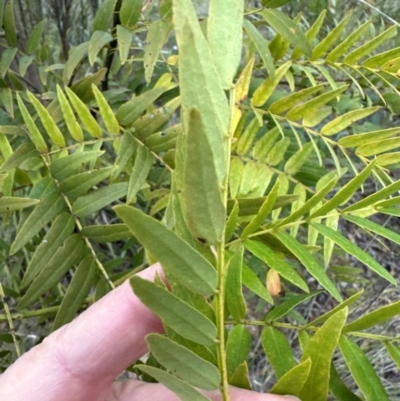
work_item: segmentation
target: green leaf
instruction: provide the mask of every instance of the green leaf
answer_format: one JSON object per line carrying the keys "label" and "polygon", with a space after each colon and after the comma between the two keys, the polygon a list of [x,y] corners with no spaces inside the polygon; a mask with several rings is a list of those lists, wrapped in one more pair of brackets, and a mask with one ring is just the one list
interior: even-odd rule
{"label": "green leaf", "polygon": [[75,199],[86,194],[86,193],[96,185],[111,175],[117,168],[112,166],[102,169],[98,170],[88,171],[72,176],[64,180],[60,184],[60,191],[66,196],[70,199]]}
{"label": "green leaf", "polygon": [[385,166],[393,164],[396,164],[400,162],[400,152],[395,152],[391,153],[380,155],[374,160],[376,160],[376,164],[380,166]]}
{"label": "green leaf", "polygon": [[132,232],[149,252],[161,263],[164,269],[172,274],[190,289],[196,293],[206,295],[212,294],[217,285],[217,275],[213,266],[199,253],[167,227],[155,219],[132,207],[128,206],[118,206],[114,208],[117,214],[128,226]]}
{"label": "green leaf", "polygon": [[1,57],[0,68],[0,74],[1,78],[4,78],[10,66],[13,61],[16,54],[18,50],[15,46],[14,48],[8,48],[4,50]]}
{"label": "green leaf", "polygon": [[249,20],[245,19],[243,21],[243,26],[247,34],[254,44],[256,48],[259,53],[265,67],[270,77],[274,77],[275,72],[275,68],[272,56],[268,45],[268,41],[264,38],[253,24]]}
{"label": "green leaf", "polygon": [[120,18],[122,25],[130,29],[134,28],[138,21],[140,17],[142,9],[143,4],[143,0],[123,0],[119,13]]}
{"label": "green leaf", "polygon": [[15,22],[14,9],[14,0],[8,0],[5,6],[4,13],[4,18],[2,22],[5,33],[6,43],[11,47],[17,47],[17,30]]}
{"label": "green leaf", "polygon": [[27,142],[23,143],[13,152],[11,147],[8,142],[4,144],[3,150],[2,148],[3,155],[7,158],[4,164],[1,166],[0,171],[6,172],[15,168],[16,167],[20,167],[26,160],[37,158],[39,154],[35,147],[31,143]]}
{"label": "green leaf", "polygon": [[148,175],[153,165],[154,159],[150,152],[142,145],[138,145],[135,161],[132,172],[130,176],[128,192],[126,203],[128,204],[133,203],[134,199],[139,191],[142,187],[145,182]]}
{"label": "green leaf", "polygon": [[242,362],[235,371],[230,378],[229,383],[231,385],[240,388],[251,390],[251,385],[249,379],[249,372],[247,362]]}
{"label": "green leaf", "polygon": [[231,198],[235,199],[237,197],[239,190],[242,177],[242,175],[244,167],[243,163],[241,159],[234,157],[236,158],[232,158],[230,165],[229,178],[229,184],[230,194]]}
{"label": "green leaf", "polygon": [[286,137],[279,140],[279,141],[275,143],[267,157],[267,164],[271,166],[275,166],[279,164],[283,159],[286,152],[291,143],[290,138]]}
{"label": "green leaf", "polygon": [[239,211],[239,206],[237,201],[235,201],[234,206],[231,211],[228,218],[225,229],[225,242],[229,242],[235,231],[238,223]]}
{"label": "green leaf", "polygon": [[288,18],[286,14],[281,11],[274,9],[265,9],[260,13],[265,19],[270,26],[279,34],[293,45],[303,51],[306,55],[311,56],[312,48],[307,38],[301,29],[299,25],[289,18]]}
{"label": "green leaf", "polygon": [[228,381],[240,365],[247,360],[251,347],[252,340],[249,332],[243,324],[236,324],[229,333],[226,344],[226,357],[227,369]]}
{"label": "green leaf", "polygon": [[347,307],[329,318],[324,324],[313,336],[307,345],[302,355],[301,362],[311,359],[311,370],[307,380],[300,394],[300,398],[304,401],[326,401],[328,394],[331,361],[341,335],[341,332],[347,317]]}
{"label": "green leaf", "polygon": [[313,149],[313,145],[311,142],[307,142],[309,143],[304,144],[302,148],[301,148],[289,158],[285,165],[284,170],[286,174],[292,175],[296,174],[301,167],[302,167],[309,157]]}
{"label": "green leaf", "polygon": [[[24,77],[28,68],[32,63],[34,60],[34,56],[22,56],[19,60],[19,71],[22,77]],[[5,106],[8,112],[8,110],[6,104]],[[12,114],[11,112],[10,114]]]}
{"label": "green leaf", "polygon": [[93,32],[98,30],[103,31],[107,31],[110,25],[114,12],[115,6],[118,0],[104,0],[103,4],[100,7],[97,11],[92,24],[92,30]]}
{"label": "green leaf", "polygon": [[173,0],[161,0],[159,9],[160,15],[163,19],[172,18],[172,10]]}
{"label": "green leaf", "polygon": [[143,93],[138,96],[134,96],[131,100],[119,107],[116,116],[119,122],[123,126],[128,126],[130,125],[141,116],[141,115],[147,108],[150,105],[169,88],[163,87],[155,87]]}
{"label": "green leaf", "polygon": [[92,90],[96,99],[96,101],[99,107],[100,113],[105,124],[106,128],[111,135],[118,135],[120,130],[119,124],[117,119],[115,116],[113,111],[105,97],[95,85],[92,85]]}
{"label": "green leaf", "polygon": [[75,272],[69,285],[56,316],[52,328],[53,332],[63,325],[72,321],[84,302],[94,282],[96,270],[96,264],[92,256],[90,254],[80,263]]}
{"label": "green leaf", "polygon": [[117,37],[118,47],[121,63],[121,65],[123,65],[127,62],[132,41],[133,37],[133,35],[131,31],[125,28],[121,25],[117,25]]}
{"label": "green leaf", "polygon": [[152,354],[158,361],[161,365],[187,383],[196,387],[208,390],[214,390],[218,388],[221,380],[220,374],[218,370],[214,365],[198,356],[193,352],[164,336],[157,334],[151,334],[145,338]]}
{"label": "green leaf", "polygon": [[244,251],[242,245],[234,254],[230,259],[227,266],[226,287],[226,301],[228,309],[230,313],[236,322],[239,323],[243,320],[246,314],[246,305],[242,290],[242,273],[243,253]]}
{"label": "green leaf", "polygon": [[[285,233],[281,232],[274,232],[273,235],[281,241],[299,260],[314,278],[336,299],[339,301],[343,301],[337,289],[328,276],[325,272],[324,268],[315,260],[307,248],[295,239],[289,235]],[[275,270],[280,271],[275,268]]]}
{"label": "green leaf", "polygon": [[187,225],[190,230],[195,237],[203,239],[208,243],[214,245],[221,240],[225,224],[225,209],[222,199],[221,189],[218,180],[218,167],[212,153],[212,145],[209,141],[205,129],[200,113],[193,108],[189,115],[188,131],[184,134],[185,148],[186,152],[181,167],[182,180],[181,185],[183,210]]}
{"label": "green leaf", "polygon": [[262,5],[267,8],[277,8],[282,6],[286,4],[292,0],[262,0]]}
{"label": "green leaf", "polygon": [[363,183],[367,179],[375,166],[375,164],[373,160],[367,167],[351,180],[344,186],[329,200],[321,207],[310,215],[308,219],[311,220],[317,217],[325,215],[335,208],[340,205],[352,196],[355,192]]}
{"label": "green leaf", "polygon": [[330,378],[329,389],[331,394],[339,401],[362,401],[360,398],[350,391],[342,381],[333,363],[331,363]]}
{"label": "green leaf", "polygon": [[80,197],[73,203],[72,208],[72,213],[79,217],[85,217],[105,207],[115,201],[127,195],[128,189],[128,182],[123,182],[105,186],[86,195]]}
{"label": "green leaf", "polygon": [[88,48],[89,42],[83,42],[77,46],[72,49],[69,53],[69,57],[64,67],[63,76],[63,81],[64,85],[69,85],[72,83],[71,80],[77,67],[88,54]]}
{"label": "green leaf", "polygon": [[40,41],[45,27],[47,23],[47,19],[44,19],[38,23],[33,29],[31,32],[27,41],[26,48],[26,52],[29,54],[34,54],[38,49],[40,45]]}
{"label": "green leaf", "polygon": [[78,140],[76,141],[82,142],[84,138],[83,137],[83,133],[81,128],[76,119],[73,111],[71,106],[59,85],[57,85],[57,95],[58,99],[64,119],[64,120],[73,139]]}
{"label": "green leaf", "polygon": [[376,373],[374,368],[369,361],[362,350],[354,343],[344,336],[340,340],[340,349],[352,375],[356,383],[365,397],[365,401],[389,401],[389,398],[379,378]]}
{"label": "green leaf", "polygon": [[142,371],[151,376],[170,390],[177,395],[183,401],[209,401],[211,400],[200,393],[194,388],[185,382],[178,378],[160,369],[149,366],[144,365],[136,365],[136,368]]}
{"label": "green leaf", "polygon": [[28,289],[26,293],[21,299],[18,305],[19,308],[23,309],[27,307],[37,300],[42,295],[51,289],[56,284],[81,256],[84,249],[84,244],[80,235],[78,234],[74,234],[68,238],[53,256],[47,265],[34,280]]}
{"label": "green leaf", "polygon": [[274,303],[272,298],[265,286],[260,280],[256,274],[252,271],[250,267],[243,263],[242,268],[242,278],[243,284],[255,294],[270,304]]}
{"label": "green leaf", "polygon": [[43,153],[47,152],[47,146],[45,142],[43,137],[37,127],[34,121],[30,115],[19,94],[17,92],[16,96],[19,109],[20,110],[24,121],[31,136],[33,142],[38,150]]}
{"label": "green leaf", "polygon": [[10,250],[10,255],[14,254],[18,251],[37,234],[38,234],[47,223],[60,214],[60,213],[65,207],[65,203],[61,195],[55,191],[49,194],[38,204],[25,221],[19,230]]}
{"label": "green leaf", "polygon": [[26,270],[20,287],[23,288],[30,284],[37,275],[46,267],[53,256],[65,241],[73,232],[75,225],[71,214],[67,213],[60,213],[52,224],[49,230],[37,248]]}
{"label": "green leaf", "polygon": [[217,330],[214,324],[205,316],[192,307],[175,296],[165,289],[151,282],[136,276],[129,280],[134,292],[149,309],[160,317],[162,321],[183,337],[202,345],[213,345],[217,335]]}
{"label": "green leaf", "polygon": [[268,131],[256,144],[253,150],[253,157],[257,160],[264,162],[266,161],[273,147],[277,140],[281,135],[278,127],[274,127],[274,128]]}
{"label": "green leaf", "polygon": [[73,107],[78,115],[83,125],[87,131],[91,136],[99,139],[102,135],[101,129],[99,125],[92,115],[87,107],[75,93],[75,92],[65,86],[65,90],[71,102]]}
{"label": "green leaf", "polygon": [[220,78],[222,86],[225,90],[231,89],[233,80],[235,76],[240,63],[242,52],[242,28],[244,8],[244,2],[241,0],[211,0],[209,7],[207,25],[207,39],[215,66]]}
{"label": "green leaf", "polygon": [[282,303],[271,308],[266,315],[264,321],[268,322],[277,320],[285,316],[296,307],[307,300],[323,292],[322,289],[318,291],[314,291],[308,294],[300,295],[296,295],[286,300]]}
{"label": "green leaf", "polygon": [[27,94],[35,109],[38,114],[41,121],[46,131],[52,142],[56,145],[60,147],[65,147],[66,145],[64,137],[46,108],[42,105],[30,91],[27,91]]}
{"label": "green leaf", "polygon": [[299,396],[306,381],[307,381],[311,368],[311,361],[312,360],[308,359],[303,362],[295,366],[288,371],[282,376],[280,378],[270,391],[271,394],[286,395]]}
{"label": "green leaf", "polygon": [[85,226],[81,231],[81,235],[87,238],[92,241],[100,243],[116,242],[126,238],[131,238],[132,234],[128,227],[124,224],[114,224],[110,225],[103,225]]}
{"label": "green leaf", "polygon": [[291,66],[293,62],[288,61],[277,69],[274,75],[269,77],[263,81],[261,85],[257,88],[252,97],[251,102],[253,106],[260,107],[264,105],[274,92],[276,88]]}
{"label": "green leaf", "polygon": [[281,257],[277,254],[269,247],[265,244],[259,241],[250,240],[246,240],[244,243],[245,247],[253,254],[260,259],[265,263],[271,268],[277,271],[282,277],[286,279],[293,284],[297,286],[307,292],[309,291],[308,286],[298,273],[294,269],[291,265],[290,265]]}
{"label": "green leaf", "polygon": [[263,329],[261,336],[261,343],[266,355],[274,370],[276,376],[278,380],[282,377],[296,365],[288,339],[282,332],[270,326],[268,326]]}
{"label": "green leaf", "polygon": [[88,103],[92,101],[94,96],[91,88],[92,84],[99,85],[103,80],[107,72],[107,68],[103,67],[94,73],[90,75],[86,76],[71,86],[71,90],[85,103]]}
{"label": "green leaf", "polygon": [[154,68],[158,60],[160,53],[170,34],[172,30],[172,23],[168,21],[157,20],[152,22],[148,28],[148,31],[146,39],[146,45],[144,51],[144,56],[143,60],[145,69],[145,76],[146,82],[150,83],[154,70]]}
{"label": "green leaf", "polygon": [[0,214],[3,214],[26,208],[38,204],[40,201],[37,199],[30,199],[17,197],[13,197],[3,196],[4,197],[0,197]]}
{"label": "green leaf", "polygon": [[385,342],[385,346],[390,356],[395,363],[398,369],[400,370],[400,349],[393,344],[388,342]]}
{"label": "green leaf", "polygon": [[368,143],[360,146],[356,150],[356,154],[360,156],[364,156],[365,157],[375,155],[392,150],[399,148],[399,137],[389,139],[385,139]]}
{"label": "green leaf", "polygon": [[324,126],[321,130],[321,134],[329,136],[336,134],[353,124],[355,122],[365,118],[369,116],[379,110],[380,110],[380,106],[375,107],[371,107],[358,110],[354,110],[340,116],[331,121]]}
{"label": "green leaf", "polygon": [[236,146],[236,153],[241,156],[245,155],[249,151],[256,136],[261,127],[260,126],[257,117],[254,117],[247,126],[246,128],[240,137]]}
{"label": "green leaf", "polygon": [[387,63],[391,63],[395,61],[400,55],[400,47],[396,47],[396,48],[388,50],[370,57],[361,64],[365,67],[372,68],[386,69],[384,67]]}
{"label": "green leaf", "polygon": [[374,271],[379,275],[384,278],[392,284],[397,285],[396,281],[388,271],[381,265],[371,256],[367,253],[354,244],[349,240],[337,232],[328,227],[321,224],[311,223],[312,226],[317,229],[320,233],[329,238],[338,245],[349,254],[353,255],[357,259]]}

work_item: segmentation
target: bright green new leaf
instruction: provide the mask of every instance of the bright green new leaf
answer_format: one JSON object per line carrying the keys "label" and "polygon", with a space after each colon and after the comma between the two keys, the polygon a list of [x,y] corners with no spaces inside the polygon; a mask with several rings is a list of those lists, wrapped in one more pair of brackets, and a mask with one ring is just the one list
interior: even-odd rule
{"label": "bright green new leaf", "polygon": [[274,127],[274,128],[268,131],[256,144],[253,151],[253,157],[257,160],[264,162],[266,161],[274,145],[278,139],[281,135],[278,127]]}
{"label": "bright green new leaf", "polygon": [[390,356],[395,363],[398,369],[400,370],[400,348],[391,343],[387,342],[385,342],[385,346]]}
{"label": "bright green new leaf", "polygon": [[209,7],[207,25],[207,39],[215,66],[220,78],[222,86],[225,90],[231,89],[233,80],[235,76],[240,63],[242,51],[242,28],[244,8],[244,0],[211,0]]}
{"label": "bright green new leaf", "polygon": [[64,118],[64,120],[72,137],[79,142],[83,142],[83,133],[80,124],[78,124],[71,106],[59,85],[57,85],[57,95],[58,99]]}
{"label": "bright green new leaf", "polygon": [[26,52],[29,54],[33,55],[38,49],[40,45],[40,41],[45,27],[47,23],[47,19],[44,19],[38,23],[33,29],[31,32],[27,41],[26,48]]}
{"label": "bright green new leaf", "polygon": [[310,142],[307,143],[302,146],[296,153],[294,153],[286,163],[284,169],[285,173],[292,175],[296,174],[298,171],[308,159],[313,149],[313,144]]}
{"label": "bright green new leaf", "polygon": [[304,33],[301,29],[299,25],[289,18],[288,18],[286,14],[281,11],[274,9],[265,9],[260,13],[265,19],[270,26],[279,34],[293,45],[298,48],[302,50],[305,54],[310,56],[312,52],[312,48],[307,38]]}
{"label": "bright green new leaf", "polygon": [[10,66],[13,61],[16,54],[18,50],[15,46],[14,48],[8,48],[4,50],[1,57],[0,66],[0,74],[1,78],[4,78]]}
{"label": "bright green new leaf", "polygon": [[215,269],[206,259],[183,240],[177,236],[174,232],[157,220],[130,206],[116,206],[115,210],[118,216],[122,218],[132,232],[150,253],[162,264],[163,268],[172,274],[190,289],[196,293],[206,295],[212,294],[217,285],[217,275]]}
{"label": "bright green new leaf", "polygon": [[400,58],[400,47],[396,47],[396,48],[388,50],[382,53],[377,54],[365,60],[362,64],[364,67],[385,69],[384,66],[388,63],[393,63],[393,61],[398,59],[399,56]]}
{"label": "bright green new leaf", "polygon": [[145,76],[146,82],[150,83],[154,70],[154,68],[158,60],[160,53],[170,34],[172,30],[172,23],[168,21],[157,20],[152,22],[148,28],[148,31],[146,39],[146,45],[144,51],[144,56],[143,60],[145,69]]}
{"label": "bright green new leaf", "polygon": [[84,244],[80,235],[78,234],[74,234],[67,239],[62,246],[57,251],[46,266],[35,279],[29,287],[25,295],[21,299],[18,305],[21,309],[26,308],[38,299],[42,295],[51,289],[58,282],[77,260],[79,260],[84,249]]}
{"label": "bright green new leaf", "polygon": [[317,229],[320,233],[329,238],[343,249],[348,253],[352,255],[357,259],[381,276],[391,283],[397,285],[396,281],[389,272],[372,257],[367,253],[354,244],[349,240],[334,230],[321,224],[311,223],[312,226]]}
{"label": "bright green new leaf", "polygon": [[99,138],[102,136],[101,128],[86,106],[82,101],[75,93],[75,92],[67,87],[65,89],[71,103],[79,117],[83,125],[88,132],[92,137]]}
{"label": "bright green new leaf", "polygon": [[54,321],[52,328],[53,331],[64,325],[72,321],[84,302],[95,280],[96,264],[92,256],[90,255],[84,258],[77,268],[73,276]]}
{"label": "bright green new leaf", "polygon": [[86,195],[80,197],[73,203],[72,208],[72,213],[79,217],[85,217],[101,209],[115,201],[127,195],[128,189],[128,182],[122,182],[105,186]]}
{"label": "bright green new leaf", "polygon": [[398,137],[388,139],[384,139],[372,142],[359,146],[356,150],[357,155],[366,157],[389,151],[396,149],[400,147],[400,141]]}
{"label": "bright green new leaf", "polygon": [[311,368],[311,361],[312,360],[308,359],[303,362],[295,366],[288,371],[282,376],[280,378],[270,391],[271,394],[299,396],[304,385],[308,378]]}
{"label": "bright green new leaf", "polygon": [[30,199],[17,197],[13,197],[3,196],[4,197],[0,197],[0,214],[3,214],[26,208],[38,204],[40,201],[37,199]]}
{"label": "bright green new leaf", "polygon": [[362,350],[357,345],[344,336],[340,340],[340,349],[352,375],[356,383],[364,395],[366,401],[390,401],[388,396],[374,368]]}
{"label": "bright green new leaf", "polygon": [[339,311],[328,319],[324,324],[314,335],[308,343],[302,355],[301,362],[311,359],[311,369],[307,380],[300,394],[301,401],[326,401],[328,394],[331,361],[335,350],[339,341],[342,329],[346,321],[348,310],[346,308]]}
{"label": "bright green new leaf", "polygon": [[296,364],[293,355],[291,347],[287,338],[282,332],[270,326],[268,326],[263,329],[261,336],[261,342],[266,355],[274,370],[276,376],[278,380],[294,367]]}
{"label": "bright green new leaf", "polygon": [[120,130],[119,124],[117,119],[115,116],[114,112],[110,106],[107,100],[97,87],[96,85],[92,85],[92,90],[96,99],[96,101],[99,107],[100,113],[105,124],[106,128],[111,135],[118,135]]}
{"label": "bright green new leaf", "polygon": [[88,53],[88,48],[89,42],[83,42],[77,46],[72,49],[69,53],[69,57],[64,67],[63,76],[63,81],[64,85],[70,85],[71,83],[70,81],[76,69],[83,59],[87,57]]}
{"label": "bright green new leaf", "polygon": [[243,156],[249,151],[257,134],[260,129],[260,126],[257,117],[254,117],[247,126],[246,128],[240,137],[237,143],[236,147],[236,151],[238,155]]}
{"label": "bright green new leaf", "polygon": [[48,222],[53,220],[66,206],[61,194],[56,192],[52,192],[45,197],[34,209],[19,230],[10,250],[10,255],[14,254],[24,246],[31,239],[42,230],[42,229]]}
{"label": "bright green new leaf", "polygon": [[296,295],[292,297],[280,304],[275,306],[269,310],[265,317],[265,321],[268,322],[280,319],[280,318],[285,316],[296,307],[307,300],[316,296],[322,292],[324,292],[322,290],[314,291],[308,294],[300,295]]}
{"label": "bright green new leaf", "polygon": [[26,270],[20,287],[23,288],[30,284],[33,280],[47,265],[55,253],[72,233],[75,226],[71,213],[61,213],[56,218],[42,241],[36,249],[30,262]]}
{"label": "bright green new leaf", "polygon": [[267,157],[267,161],[266,159],[267,164],[271,166],[275,166],[279,164],[283,159],[286,152],[291,143],[290,138],[286,137],[284,137],[275,143]]}
{"label": "bright green new leaf", "polygon": [[265,263],[271,268],[277,271],[282,277],[286,279],[293,284],[305,291],[309,292],[308,286],[298,273],[296,272],[294,268],[290,265],[281,257],[265,244],[259,241],[250,240],[246,240],[244,243],[245,247],[253,254],[260,259]]}
{"label": "bright green new leaf", "polygon": [[241,181],[244,167],[244,165],[241,159],[234,157],[236,158],[232,158],[230,165],[229,178],[229,184],[230,194],[231,198],[235,199],[237,197],[240,186]]}
{"label": "bright green new leaf", "polygon": [[242,281],[245,286],[255,294],[270,304],[274,303],[272,298],[265,286],[251,269],[250,267],[243,263],[242,268]]}
{"label": "bright green new leaf", "polygon": [[132,234],[128,227],[124,224],[114,224],[110,225],[103,225],[85,226],[81,231],[81,235],[87,238],[92,241],[99,243],[117,242],[123,239],[130,238]]}
{"label": "bright green new leaf", "polygon": [[218,370],[214,365],[198,356],[190,350],[164,336],[157,334],[152,334],[146,337],[146,341],[152,354],[158,361],[161,365],[187,383],[196,387],[206,390],[214,390],[218,388],[221,380],[220,374]]}
{"label": "bright green new leaf", "polygon": [[350,126],[355,122],[365,118],[378,111],[381,108],[378,106],[376,107],[371,107],[358,110],[351,111],[336,118],[325,125],[321,130],[321,134],[329,136],[336,134]]}
{"label": "bright green new leaf", "polygon": [[380,166],[385,166],[393,164],[396,164],[400,162],[400,152],[392,152],[394,153],[389,153],[381,155],[378,156],[375,160],[376,160],[376,164]]}
{"label": "bright green new leaf", "polygon": [[5,34],[7,44],[11,47],[17,47],[17,30],[15,22],[14,7],[14,0],[8,0],[5,6],[4,13],[4,18],[2,22]]}
{"label": "bright green new leaf", "polygon": [[107,31],[110,25],[114,12],[115,6],[118,0],[105,0],[102,4],[97,11],[92,24],[92,31],[94,32],[98,30],[103,31]]}
{"label": "bright green new leaf", "polygon": [[277,69],[274,75],[270,76],[262,82],[262,84],[257,88],[252,97],[251,102],[253,106],[260,107],[264,105],[274,92],[276,88],[291,66],[293,62],[288,61]]}
{"label": "bright green new leaf", "polygon": [[135,367],[140,370],[154,378],[174,393],[183,401],[210,401],[210,399],[199,393],[196,389],[180,379],[160,369],[153,367],[140,364]]}
{"label": "bright green new leaf", "polygon": [[227,269],[226,284],[226,299],[227,307],[234,320],[238,323],[242,322],[246,314],[246,303],[243,295],[242,282],[242,272],[243,254],[244,250],[242,246],[234,254],[230,259],[228,263]]}
{"label": "bright green new leaf", "polygon": [[163,322],[183,337],[196,343],[204,345],[213,345],[217,335],[217,330],[215,325],[208,318],[186,303],[181,300],[164,288],[153,283],[136,276],[129,280],[134,292],[140,299],[149,309],[160,317]]}
{"label": "bright green new leaf", "polygon": [[119,12],[119,16],[122,24],[123,25],[128,28],[134,28],[138,21],[140,17],[142,9],[143,0],[122,0],[122,4]]}
{"label": "bright green new leaf", "polygon": [[366,168],[351,180],[344,186],[329,200],[320,208],[313,213],[309,216],[309,220],[315,219],[316,217],[323,216],[327,214],[332,210],[337,207],[350,198],[369,176],[374,168],[376,163],[371,162]]}
{"label": "bright green new leaf", "polygon": [[121,25],[117,25],[117,36],[119,55],[120,55],[121,65],[124,65],[128,59],[132,41],[133,37],[133,33],[132,32]]}
{"label": "bright green new leaf", "polygon": [[153,164],[154,159],[150,152],[143,146],[139,144],[136,156],[134,166],[132,172],[130,176],[128,193],[126,203],[128,204],[133,203],[135,197],[144,184]]}
{"label": "bright green new leaf", "polygon": [[249,332],[243,324],[236,324],[229,333],[226,344],[226,357],[228,380],[230,379],[238,367],[244,362],[246,362],[251,348],[251,344],[252,340]]}
{"label": "bright green new leaf", "polygon": [[218,167],[212,153],[212,146],[206,133],[204,124],[200,114],[197,110],[193,109],[190,113],[188,127],[188,131],[184,133],[185,146],[186,152],[184,156],[184,160],[181,164],[182,171],[181,194],[183,209],[187,225],[190,230],[195,237],[203,239],[208,243],[214,245],[221,240],[225,224],[225,209],[222,199],[221,189],[218,180]]}
{"label": "bright green new leaf", "polygon": [[254,44],[258,51],[265,67],[270,77],[274,77],[275,72],[275,68],[270,50],[268,45],[268,41],[264,38],[254,25],[248,20],[244,18],[243,22],[243,26],[247,34],[250,38]]}
{"label": "bright green new leaf", "polygon": [[274,236],[280,240],[299,260],[314,278],[338,301],[342,301],[341,296],[335,286],[330,279],[326,273],[324,269],[314,258],[306,247],[288,234],[281,232],[273,232]]}

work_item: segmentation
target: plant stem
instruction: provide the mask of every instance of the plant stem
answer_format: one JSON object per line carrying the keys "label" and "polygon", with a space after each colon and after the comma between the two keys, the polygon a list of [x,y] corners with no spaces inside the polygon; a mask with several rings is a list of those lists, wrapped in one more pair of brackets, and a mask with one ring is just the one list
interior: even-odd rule
{"label": "plant stem", "polygon": [[13,320],[20,320],[50,314],[57,313],[58,309],[59,310],[60,306],[53,306],[55,307],[50,307],[37,310],[30,311],[26,311],[18,313],[10,314],[9,317],[5,314],[0,314],[0,322],[5,321],[7,321],[10,316]]}

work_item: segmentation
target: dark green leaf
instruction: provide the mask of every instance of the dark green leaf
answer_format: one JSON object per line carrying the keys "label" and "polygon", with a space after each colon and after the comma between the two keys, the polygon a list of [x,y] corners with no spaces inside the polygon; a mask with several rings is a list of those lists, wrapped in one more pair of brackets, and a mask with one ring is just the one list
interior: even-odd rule
{"label": "dark green leaf", "polygon": [[251,336],[249,332],[243,324],[239,324],[234,326],[232,330],[229,332],[228,337],[226,344],[226,355],[227,369],[228,379],[230,379],[236,370],[242,363],[247,361],[251,347]]}

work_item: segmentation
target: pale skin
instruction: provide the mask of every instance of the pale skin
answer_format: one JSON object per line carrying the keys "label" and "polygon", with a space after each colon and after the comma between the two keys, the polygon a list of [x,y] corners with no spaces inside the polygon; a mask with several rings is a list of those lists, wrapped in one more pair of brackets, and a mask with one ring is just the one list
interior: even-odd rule
{"label": "pale skin", "polygon": [[[146,308],[134,294],[128,281],[98,301],[71,323],[54,332],[41,343],[22,356],[0,376],[0,401],[142,401],[146,400],[157,401],[180,401],[173,393],[159,384],[150,384],[132,380],[124,383],[116,382],[115,378],[128,366],[148,352],[144,336],[152,332],[162,333],[163,329],[160,320]],[[264,394],[260,394],[245,390],[231,388],[231,401],[293,401],[293,398]],[[156,270],[160,271],[160,267],[155,265],[140,273],[141,278],[153,280]],[[220,401],[219,391],[204,393],[213,401]]]}

